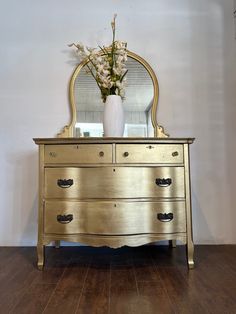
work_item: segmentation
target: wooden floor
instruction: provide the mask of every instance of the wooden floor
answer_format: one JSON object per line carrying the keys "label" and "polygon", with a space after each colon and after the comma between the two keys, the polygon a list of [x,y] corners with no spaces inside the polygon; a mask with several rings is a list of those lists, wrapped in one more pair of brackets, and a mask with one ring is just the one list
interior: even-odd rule
{"label": "wooden floor", "polygon": [[195,254],[196,266],[194,270],[188,271],[186,266],[185,247],[179,246],[175,249],[171,249],[165,246],[146,246],[135,248],[123,248],[115,250],[106,248],[72,247],[65,247],[58,249],[51,247],[46,249],[46,265],[44,271],[37,271],[36,266],[36,248],[0,248],[0,313],[31,313],[45,313],[62,314],[81,313],[93,314],[97,313],[122,314],[130,313],[135,314],[195,313],[200,314],[206,313],[223,314],[236,313],[236,246],[196,246]]}

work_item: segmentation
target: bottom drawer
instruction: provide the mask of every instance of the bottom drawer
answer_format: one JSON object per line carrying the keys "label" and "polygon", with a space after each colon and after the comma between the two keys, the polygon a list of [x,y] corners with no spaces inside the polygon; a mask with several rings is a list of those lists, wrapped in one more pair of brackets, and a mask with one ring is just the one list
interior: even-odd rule
{"label": "bottom drawer", "polygon": [[112,235],[127,235],[134,234],[157,233],[171,233],[186,232],[186,227],[185,204],[183,201],[173,202],[120,202],[88,202],[46,201],[44,211],[44,232],[52,234],[76,234],[80,233],[87,234]]}

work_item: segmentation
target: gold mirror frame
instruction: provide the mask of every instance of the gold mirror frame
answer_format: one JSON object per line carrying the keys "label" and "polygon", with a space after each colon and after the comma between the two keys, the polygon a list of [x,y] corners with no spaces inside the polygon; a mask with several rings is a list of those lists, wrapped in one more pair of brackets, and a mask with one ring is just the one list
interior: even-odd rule
{"label": "gold mirror frame", "polygon": [[[159,96],[159,87],[157,78],[152,68],[143,58],[136,54],[132,52],[127,50],[127,56],[137,61],[144,66],[144,67],[148,72],[152,80],[153,84],[153,101],[151,107],[151,120],[154,131],[154,136],[159,138],[168,137],[169,135],[164,132],[164,128],[157,124],[157,108]],[[75,125],[77,121],[77,115],[74,89],[75,81],[81,70],[90,60],[85,60],[77,65],[73,73],[70,80],[69,85],[69,99],[71,116],[71,120],[70,124],[65,126],[62,130],[57,136],[65,138],[66,137],[74,137]]]}

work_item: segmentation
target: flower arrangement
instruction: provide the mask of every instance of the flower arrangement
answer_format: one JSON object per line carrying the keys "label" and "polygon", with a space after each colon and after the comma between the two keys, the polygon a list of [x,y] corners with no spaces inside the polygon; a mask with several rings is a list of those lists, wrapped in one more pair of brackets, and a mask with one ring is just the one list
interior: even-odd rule
{"label": "flower arrangement", "polygon": [[111,45],[107,47],[103,46],[104,47],[98,46],[98,48],[93,48],[87,47],[80,43],[77,44],[73,43],[68,46],[71,47],[76,47],[80,62],[85,62],[85,65],[88,71],[94,78],[101,92],[101,96],[104,103],[108,95],[119,95],[123,100],[125,96],[126,75],[128,71],[125,66],[127,59],[127,43],[123,41],[119,41],[115,39],[116,27],[115,21],[117,15],[115,14],[113,19],[111,23],[112,31],[113,36]]}

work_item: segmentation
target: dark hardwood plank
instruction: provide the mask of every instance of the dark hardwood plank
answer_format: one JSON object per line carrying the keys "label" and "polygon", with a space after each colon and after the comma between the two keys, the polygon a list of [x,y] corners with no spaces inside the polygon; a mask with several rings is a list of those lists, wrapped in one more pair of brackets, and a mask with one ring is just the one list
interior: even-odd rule
{"label": "dark hardwood plank", "polygon": [[28,288],[32,283],[36,275],[37,271],[34,265],[35,253],[35,249],[29,248],[22,248],[21,252],[6,266],[5,271],[9,278],[1,278],[0,287],[0,313],[7,313],[14,308],[14,307],[19,301],[23,296]]}
{"label": "dark hardwood plank", "polygon": [[51,295],[54,290],[56,286],[55,284],[33,284],[27,291],[16,305],[11,312],[11,313],[18,314],[41,314],[45,308]]}
{"label": "dark hardwood plank", "polygon": [[142,252],[139,252],[138,257],[134,256],[134,271],[137,284],[139,299],[138,297],[137,309],[137,313],[161,314],[165,314],[174,313],[174,309],[167,293],[163,285],[160,275],[157,271],[151,256],[151,251],[154,247],[147,246],[143,248]]}
{"label": "dark hardwood plank", "polygon": [[66,267],[69,263],[72,257],[73,252],[74,250],[73,249],[70,256],[70,250],[67,249],[69,248],[62,248],[58,249],[53,247],[49,247],[47,248],[46,249],[46,254],[45,252],[46,258],[45,265],[43,271],[38,271],[34,279],[33,284],[57,284],[61,278],[64,271]]}
{"label": "dark hardwood plank", "polygon": [[163,286],[175,312],[178,313],[185,314],[183,313],[190,314],[209,313],[205,308],[203,303],[194,289],[190,286],[181,272],[180,268],[184,268],[186,272],[190,274],[196,270],[188,271],[186,257],[185,246],[179,246],[175,249],[171,249],[165,246],[163,247],[157,247],[153,252],[153,260],[156,266],[156,270],[160,277]]}
{"label": "dark hardwood plank", "polygon": [[[38,270],[36,267],[36,248],[21,248],[16,250],[17,254],[13,256],[12,261],[6,265],[6,274],[9,274],[8,278],[1,281],[0,290],[0,312],[7,313],[14,309],[14,308],[27,293],[30,286],[34,284],[41,283],[56,283],[60,278],[65,267],[65,264],[69,264],[67,260],[65,261],[62,253],[59,262],[54,254],[55,248],[48,248],[52,253],[43,272]],[[55,261],[53,258],[54,255]]]}
{"label": "dark hardwood plank", "polygon": [[33,284],[57,284],[61,278],[65,269],[68,264],[68,262],[70,261],[61,259],[61,260],[50,258],[50,259],[45,266],[43,271],[39,271],[37,272],[33,281]]}
{"label": "dark hardwood plank", "polygon": [[203,303],[206,310],[211,313],[222,313],[222,309],[224,309],[225,313],[236,313],[236,276],[234,272],[228,264],[222,261],[222,253],[225,249],[216,247],[212,252],[212,247],[203,246],[196,248],[196,254],[198,258],[199,262],[197,267],[194,271],[189,273],[183,269],[181,270],[184,277],[188,284],[195,292],[201,300],[201,303]]}
{"label": "dark hardwood plank", "polygon": [[236,256],[236,246],[232,245],[221,245],[213,246],[207,245],[209,246],[197,246],[196,250],[198,255],[198,258],[201,262],[200,266],[207,262],[218,267],[224,268],[224,270],[227,269],[227,273],[228,272],[235,276],[236,274],[236,262],[235,264]]}
{"label": "dark hardwood plank", "polygon": [[111,273],[110,296],[110,314],[116,314],[124,313],[122,314],[133,313],[137,313],[137,308],[138,294],[136,282],[133,267],[127,266],[127,269],[121,268],[123,269],[117,268],[111,269]]}
{"label": "dark hardwood plank", "polygon": [[152,281],[142,281],[137,283],[139,296],[138,300],[137,309],[137,314],[141,314],[145,313],[152,314],[170,314],[175,313],[175,309],[173,307],[169,297],[166,292],[161,282],[159,280],[158,282]]}
{"label": "dark hardwood plank", "polygon": [[160,276],[156,270],[151,258],[147,259],[148,258],[137,258],[139,259],[134,259],[134,269],[135,275],[137,282],[141,281],[146,281],[151,282],[155,281],[156,282],[160,282]]}
{"label": "dark hardwood plank", "polygon": [[111,263],[111,269],[128,269],[133,268],[133,249],[131,248],[130,247],[128,251],[127,248],[123,248],[121,249],[113,250],[111,256],[110,255]]}
{"label": "dark hardwood plank", "polygon": [[79,314],[102,314],[109,313],[109,308],[110,286],[110,257],[105,255],[101,257],[94,257],[90,265],[86,279],[80,299],[76,313]]}
{"label": "dark hardwood plank", "polygon": [[158,268],[158,272],[160,273],[161,279],[165,288],[167,295],[168,295],[173,307],[177,313],[185,314],[191,314],[208,313],[204,307],[199,297],[192,288],[192,287],[187,284],[184,278],[179,270],[175,268],[170,267],[166,267],[162,266],[164,267]]}
{"label": "dark hardwood plank", "polygon": [[0,290],[1,288],[1,283],[4,283],[5,286],[8,280],[9,282],[22,268],[27,267],[34,269],[35,252],[35,248],[10,248],[6,247],[8,248],[1,248],[0,251],[1,252],[0,257]]}
{"label": "dark hardwood plank", "polygon": [[38,271],[36,267],[36,248],[0,248],[0,314],[15,313],[77,313],[81,314],[85,313],[124,314],[129,313],[142,314],[197,313],[236,314],[236,246],[196,246],[195,254],[196,268],[190,272],[187,268],[185,246],[179,246],[175,249],[171,249],[165,246],[145,246],[136,248],[122,248],[117,250],[101,248],[77,247],[47,248],[46,252],[47,258],[44,272]]}
{"label": "dark hardwood plank", "polygon": [[[184,264],[185,260],[185,247],[180,247],[173,252],[176,267],[169,267],[172,271],[177,272],[181,282],[186,282],[187,286],[186,291],[192,295],[183,299],[189,300],[199,300],[200,307],[204,309],[202,313],[222,313],[222,309],[224,309],[224,313],[236,313],[236,301],[235,297],[236,293],[236,277],[229,266],[221,261],[224,255],[222,252],[222,248],[211,246],[196,246],[195,254],[195,258],[197,262],[195,270],[189,271]],[[186,311],[191,313],[193,305],[189,304],[185,304]],[[164,274],[165,281],[168,275]],[[187,309],[191,307],[191,311]],[[174,295],[172,292],[170,295]],[[184,283],[183,287],[185,287]]]}
{"label": "dark hardwood plank", "polygon": [[22,247],[0,247],[0,267],[3,267],[6,261],[12,260],[11,259],[12,257],[18,253],[22,251]]}
{"label": "dark hardwood plank", "polygon": [[110,314],[121,314],[119,313],[126,314],[139,314],[138,308],[138,303],[139,297],[136,291],[126,291],[117,293],[112,292],[110,299]]}
{"label": "dark hardwood plank", "polygon": [[67,314],[75,313],[78,306],[79,301],[87,274],[89,265],[89,262],[87,258],[83,259],[82,256],[79,260],[73,259],[65,270],[60,281],[58,283],[55,290],[46,307],[44,313],[46,314],[53,313],[51,314],[62,312],[63,314]]}

